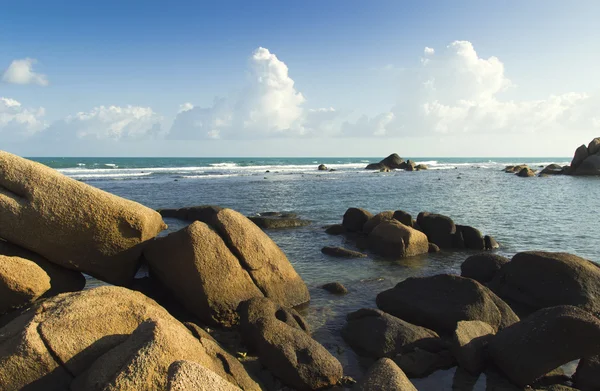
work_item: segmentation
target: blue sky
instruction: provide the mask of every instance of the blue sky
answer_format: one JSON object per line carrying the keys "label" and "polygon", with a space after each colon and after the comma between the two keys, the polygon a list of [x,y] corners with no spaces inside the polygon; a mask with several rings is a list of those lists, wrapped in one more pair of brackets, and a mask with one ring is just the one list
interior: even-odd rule
{"label": "blue sky", "polygon": [[160,2],[148,1],[58,2],[32,1],[1,4],[0,19],[0,129],[0,148],[26,155],[299,156],[387,155],[391,152],[415,156],[569,156],[576,146],[600,135],[600,76],[597,71],[600,55],[599,1],[516,1],[339,1],[278,1]]}

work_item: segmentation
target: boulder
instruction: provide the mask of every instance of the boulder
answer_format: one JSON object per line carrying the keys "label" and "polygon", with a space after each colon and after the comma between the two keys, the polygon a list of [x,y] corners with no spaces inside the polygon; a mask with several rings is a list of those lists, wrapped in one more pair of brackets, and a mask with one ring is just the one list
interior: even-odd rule
{"label": "boulder", "polygon": [[405,161],[397,154],[395,152],[384,159],[380,161],[380,163],[391,169],[396,169],[401,168],[401,164]]}
{"label": "boulder", "polygon": [[510,261],[510,259],[496,254],[485,253],[469,256],[461,265],[461,276],[473,279],[483,284],[486,284],[492,280],[501,267]]}
{"label": "boulder", "polygon": [[372,251],[383,256],[397,258],[408,257],[428,253],[429,247],[427,236],[421,232],[405,225],[395,220],[389,220],[381,223],[369,234],[368,238],[369,246]]}
{"label": "boulder", "polygon": [[452,352],[457,361],[459,366],[474,374],[480,373],[485,368],[485,350],[489,342],[496,332],[489,324],[479,321],[459,321],[454,334],[452,345]]}
{"label": "boulder", "polygon": [[63,175],[47,166],[0,151],[0,236],[8,241],[41,255],[50,261],[66,268],[83,272],[113,284],[127,284],[133,277],[139,266],[139,260],[144,243],[155,236],[166,227],[159,214],[143,205],[113,195]]}
{"label": "boulder", "polygon": [[500,247],[499,243],[492,237],[488,235],[486,235],[485,237],[484,235],[485,248],[486,250],[490,250],[497,249]]}
{"label": "boulder", "polygon": [[442,350],[445,346],[443,340],[433,331],[423,327],[411,324],[377,309],[368,309],[364,308],[348,314],[346,323],[341,333],[345,341],[359,354],[375,358],[388,357],[393,357],[400,353],[405,353],[420,348],[434,352]]}
{"label": "boulder", "polygon": [[600,311],[600,284],[600,269],[595,263],[568,253],[560,253],[534,251],[518,253],[514,256],[511,261],[503,266],[490,283],[489,287],[498,295],[508,301],[517,303],[533,311],[538,309],[560,305],[573,305],[598,315]]}
{"label": "boulder", "polygon": [[439,247],[436,244],[432,243],[428,243],[428,253],[436,253],[441,251]]}
{"label": "boulder", "polygon": [[578,364],[577,369],[573,377],[573,382],[576,387],[584,391],[600,390],[600,355],[594,355],[594,356],[582,358]]}
{"label": "boulder", "polygon": [[317,169],[320,171],[327,171],[328,169],[326,165],[322,164],[320,164]]}
{"label": "boulder", "polygon": [[335,257],[346,258],[360,258],[367,257],[367,255],[361,252],[355,251],[340,247],[334,247],[326,246],[321,249],[321,253]]}
{"label": "boulder", "polygon": [[450,351],[444,350],[435,353],[420,349],[415,349],[414,351],[397,356],[394,361],[406,374],[409,378],[421,378],[426,377],[438,370],[444,369],[448,369],[456,365],[456,363]]}
{"label": "boulder", "polygon": [[274,229],[291,228],[295,228],[307,226],[311,224],[310,220],[306,220],[295,217],[275,216],[248,216],[248,219],[259,227],[263,229]]}
{"label": "boulder", "polygon": [[408,160],[401,165],[401,168],[405,170],[406,171],[412,172],[417,170],[416,168],[416,164],[414,161],[410,160]]}
{"label": "boulder", "polygon": [[574,175],[585,176],[596,176],[600,175],[600,154],[596,154],[588,157],[583,161],[575,171]]}
{"label": "boulder", "polygon": [[546,175],[560,175],[564,173],[564,171],[563,167],[557,164],[551,164],[547,166],[540,172],[539,176]]}
{"label": "boulder", "polygon": [[342,224],[348,232],[361,232],[365,224],[373,215],[365,209],[357,208],[349,208],[344,215]]}
{"label": "boulder", "polygon": [[54,296],[60,293],[80,291],[85,287],[86,281],[85,277],[79,272],[67,269],[63,267],[54,264],[39,255],[8,242],[0,240],[0,255],[10,256],[14,256],[26,259],[35,263],[46,272],[50,280],[50,289],[43,294],[43,297],[49,297]]}
{"label": "boulder", "polygon": [[506,303],[505,303],[484,286],[474,280],[452,275],[442,274],[428,277],[409,278],[399,283],[393,288],[378,294],[376,300],[377,306],[382,310],[405,321],[431,329],[441,334],[452,335],[458,322],[464,320],[478,320],[488,323],[496,330],[501,329],[517,322],[518,318]]}
{"label": "boulder", "polygon": [[0,315],[12,309],[28,305],[40,297],[50,289],[50,279],[45,271],[32,261],[18,257],[12,257],[0,255]]}
{"label": "boulder", "polygon": [[192,222],[197,220],[206,222],[211,220],[222,208],[218,206],[210,205],[202,205],[198,206],[187,207],[176,209],[161,209],[157,210],[161,215],[162,217],[169,218],[175,218],[186,221],[190,221]]}
{"label": "boulder", "polygon": [[333,224],[335,225],[328,226],[325,230],[326,233],[330,235],[339,235],[343,234],[347,232],[346,228],[341,224]]}
{"label": "boulder", "polygon": [[463,237],[466,248],[476,250],[485,250],[485,242],[483,236],[479,230],[470,226],[460,225],[456,225],[456,229],[461,232]]}
{"label": "boulder", "polygon": [[585,145],[580,145],[575,152],[574,157],[570,165],[573,170],[576,170],[583,161],[589,156],[588,149]]}
{"label": "boulder", "polygon": [[382,222],[391,220],[393,218],[394,212],[392,211],[385,211],[377,214],[369,219],[363,226],[363,227],[362,231],[367,234],[371,233],[374,228]]}
{"label": "boulder", "polygon": [[367,170],[386,171],[390,171],[389,167],[386,166],[382,163],[370,163],[364,168]]}
{"label": "boulder", "polygon": [[419,171],[422,170],[428,170],[428,166],[424,164],[419,164],[415,166],[415,170]]}
{"label": "boulder", "polygon": [[465,242],[462,231],[457,228],[457,231],[453,234],[452,235],[452,248],[460,250],[463,250],[467,248]]}
{"label": "boulder", "polygon": [[573,360],[595,355],[600,352],[600,320],[587,312],[572,306],[558,306],[540,310],[517,323],[499,332],[489,343],[489,352],[492,360],[514,383],[520,386],[527,386],[554,369]]}
{"label": "boulder", "polygon": [[534,177],[535,175],[535,171],[528,167],[525,167],[518,171],[516,175],[520,177]]}
{"label": "boulder", "polygon": [[426,212],[420,212],[417,218],[417,223],[428,237],[429,241],[437,245],[443,249],[447,249],[452,248],[453,234],[456,233],[456,227],[451,218],[438,214],[433,214]]}
{"label": "boulder", "polygon": [[353,388],[354,391],[381,391],[385,390],[390,391],[418,391],[404,373],[394,362],[394,361],[388,358],[382,358],[373,364],[369,369],[365,375]]}
{"label": "boulder", "polygon": [[509,173],[516,173],[520,172],[523,168],[527,168],[529,167],[525,164],[521,164],[521,165],[510,166],[506,166],[504,170],[504,172]]}
{"label": "boulder", "polygon": [[230,250],[220,236],[203,222],[195,221],[184,229],[156,239],[145,248],[144,255],[153,276],[169,289],[186,308],[204,322],[229,327],[237,324],[238,318],[236,310],[240,302],[255,297],[262,297],[263,293],[255,284],[250,274],[241,262]]}
{"label": "boulder", "polygon": [[588,145],[588,154],[591,155],[589,156],[594,155],[600,152],[600,137],[596,137],[598,138],[594,138]]}
{"label": "boulder", "polygon": [[306,324],[297,312],[279,305],[266,298],[257,298],[241,303],[239,310],[241,319],[241,333],[248,346],[255,350],[262,363],[286,384],[298,390],[312,390],[330,387],[338,383],[343,374],[342,367],[338,360],[308,334]]}
{"label": "boulder", "polygon": [[338,294],[346,294],[349,292],[348,291],[341,283],[337,282],[333,282],[322,285],[321,288],[331,293]]}
{"label": "boulder", "polygon": [[413,223],[412,216],[408,213],[404,211],[400,210],[395,210],[392,217],[400,222],[405,225],[411,227],[413,227]]}
{"label": "boulder", "polygon": [[239,391],[241,389],[226,381],[221,377],[209,369],[192,361],[186,361],[182,360],[173,362],[168,370],[166,391],[173,391]]}

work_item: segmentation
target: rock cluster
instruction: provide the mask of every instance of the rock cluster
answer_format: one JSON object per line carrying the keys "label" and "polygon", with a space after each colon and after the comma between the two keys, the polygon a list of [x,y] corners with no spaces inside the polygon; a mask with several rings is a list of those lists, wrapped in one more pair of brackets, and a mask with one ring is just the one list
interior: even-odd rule
{"label": "rock cluster", "polygon": [[369,164],[364,168],[367,170],[375,170],[383,172],[388,172],[392,170],[397,169],[408,171],[415,171],[426,170],[429,168],[423,164],[417,164],[411,160],[404,161],[398,154],[394,153],[377,163],[373,163]]}

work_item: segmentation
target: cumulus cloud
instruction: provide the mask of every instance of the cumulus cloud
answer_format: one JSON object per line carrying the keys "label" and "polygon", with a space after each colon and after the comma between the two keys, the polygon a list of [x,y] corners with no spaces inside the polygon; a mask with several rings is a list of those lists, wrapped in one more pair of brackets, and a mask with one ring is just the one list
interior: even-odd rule
{"label": "cumulus cloud", "polygon": [[33,71],[33,66],[38,60],[30,58],[26,58],[24,59],[20,59],[14,60],[4,72],[2,76],[2,81],[7,83],[16,84],[36,84],[42,86],[48,86],[47,76]]}
{"label": "cumulus cloud", "polygon": [[0,97],[0,136],[4,140],[14,141],[26,138],[42,130],[46,125],[43,119],[45,112],[45,108],[24,108],[20,102],[10,98]]}
{"label": "cumulus cloud", "polygon": [[169,138],[176,139],[226,138],[257,138],[271,136],[301,136],[314,133],[330,126],[332,120],[337,114],[333,108],[315,109],[308,109],[304,107],[306,100],[302,93],[296,90],[294,79],[290,77],[287,65],[267,49],[260,47],[253,52],[249,60],[248,81],[241,92],[228,98],[216,98],[211,107],[191,107],[187,104],[182,105],[169,134]]}

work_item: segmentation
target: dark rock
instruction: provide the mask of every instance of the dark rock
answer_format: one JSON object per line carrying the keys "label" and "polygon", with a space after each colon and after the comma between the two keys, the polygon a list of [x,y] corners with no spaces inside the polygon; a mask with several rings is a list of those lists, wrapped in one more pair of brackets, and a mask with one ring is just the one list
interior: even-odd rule
{"label": "dark rock", "polygon": [[367,170],[378,170],[376,171],[386,170],[386,168],[389,172],[389,167],[388,167],[381,163],[370,163],[372,164],[368,164],[365,168]]}
{"label": "dark rock", "polygon": [[417,390],[407,377],[403,371],[397,366],[395,362],[388,358],[382,358],[373,364],[359,383],[358,382],[352,390],[357,391],[417,391]]}
{"label": "dark rock", "polygon": [[521,164],[523,165],[510,166],[506,166],[504,170],[504,172],[509,173],[517,173],[521,171],[523,169],[529,167],[525,164]]}
{"label": "dark rock", "polygon": [[580,145],[575,152],[574,157],[570,165],[573,170],[577,170],[577,169],[582,162],[589,156],[588,149],[585,145]]}
{"label": "dark rock", "polygon": [[485,242],[483,237],[480,231],[470,226],[460,225],[455,226],[458,232],[459,230],[462,234],[466,248],[476,250],[485,250]]}
{"label": "dark rock", "polygon": [[415,168],[417,171],[422,170],[428,170],[428,166],[423,164],[419,164],[415,166]]}
{"label": "dark rock", "polygon": [[336,257],[347,258],[358,258],[367,257],[367,255],[363,253],[347,249],[340,247],[332,247],[326,246],[321,249],[321,252],[324,254]]}
{"label": "dark rock", "polygon": [[436,353],[429,352],[421,349],[416,349],[414,351],[397,356],[394,361],[406,374],[409,378],[421,378],[426,377],[438,370],[451,368],[457,364],[453,356],[447,349]]}
{"label": "dark rock", "polygon": [[358,208],[350,208],[344,213],[342,225],[350,232],[361,232],[365,223],[373,216],[371,213],[364,209]]}
{"label": "dark rock", "polygon": [[416,166],[416,164],[415,162],[411,160],[407,160],[407,161],[400,164],[399,168],[408,171],[414,171]]}
{"label": "dark rock", "polygon": [[500,247],[499,243],[492,237],[488,235],[487,235],[484,237],[485,247],[486,250],[491,250],[496,249]]}
{"label": "dark rock", "polygon": [[413,223],[412,216],[408,213],[404,211],[400,210],[396,210],[393,214],[393,218],[397,220],[403,224],[410,227],[413,227]]}
{"label": "dark rock", "polygon": [[452,349],[453,354],[457,361],[459,366],[474,374],[480,373],[485,368],[485,350],[489,342],[495,333],[494,329],[489,324],[479,321],[459,321],[454,334]]}
{"label": "dark rock", "polygon": [[268,216],[248,216],[248,219],[254,223],[261,228],[266,229],[271,229],[294,228],[306,226],[311,224],[311,221],[297,218],[293,217],[280,217],[276,216],[272,217]]}
{"label": "dark rock", "polygon": [[369,247],[372,251],[383,256],[397,258],[413,256],[427,253],[429,248],[427,237],[423,233],[405,225],[395,220],[389,220],[381,223],[375,227],[368,237]]}
{"label": "dark rock", "polygon": [[257,213],[258,216],[265,217],[272,217],[291,218],[296,218],[298,217],[297,213],[291,212],[286,212],[266,211],[268,212],[263,212]]}
{"label": "dark rock", "polygon": [[554,369],[573,360],[594,355],[600,353],[600,320],[587,312],[572,306],[559,306],[540,310],[519,322],[499,332],[489,343],[489,353],[494,363],[517,385],[524,386],[532,383]]}
{"label": "dark rock", "polygon": [[346,294],[349,292],[348,291],[341,283],[337,282],[333,282],[322,285],[321,288],[331,293],[338,294]]}
{"label": "dark rock", "polygon": [[380,161],[380,163],[390,168],[391,169],[398,169],[404,161],[398,154],[394,153],[384,159]]}
{"label": "dark rock", "polygon": [[575,171],[574,175],[585,176],[596,176],[600,175],[600,154],[596,154],[588,157],[583,161]]}
{"label": "dark rock", "polygon": [[591,155],[589,156],[594,155],[600,152],[600,137],[596,137],[598,138],[594,138],[588,145],[588,154]]}
{"label": "dark rock", "polygon": [[539,173],[540,176],[545,175],[560,175],[564,173],[563,168],[563,167],[557,164],[551,164],[547,166]]}
{"label": "dark rock", "polygon": [[411,324],[377,309],[361,309],[348,315],[346,324],[342,330],[342,337],[357,353],[375,358],[388,357],[393,357],[398,354],[412,351],[418,348],[436,352],[441,350],[447,346],[442,339],[433,331],[423,327]]}
{"label": "dark rock", "polygon": [[347,232],[346,228],[341,224],[335,224],[326,228],[325,232],[328,234],[333,235],[339,235],[343,234]]}
{"label": "dark rock", "polygon": [[432,243],[428,243],[428,253],[436,253],[441,251],[439,247],[436,244]]}
{"label": "dark rock", "polygon": [[519,171],[518,172],[516,175],[520,177],[531,177],[535,176],[535,171],[528,167],[524,167]]}
{"label": "dark rock", "polygon": [[457,229],[457,231],[453,234],[452,235],[452,248],[460,250],[463,250],[467,248],[465,242],[462,231]]}
{"label": "dark rock", "polygon": [[451,218],[442,215],[425,212],[420,212],[417,218],[417,223],[428,237],[430,242],[434,243],[443,249],[447,249],[452,248],[452,236],[456,231],[456,227]]}
{"label": "dark rock", "polygon": [[504,264],[510,262],[510,259],[499,255],[487,253],[481,253],[468,257],[461,265],[461,276],[473,279],[483,284],[485,284],[491,281]]}
{"label": "dark rock", "polygon": [[429,328],[441,334],[452,335],[456,328],[457,323],[462,320],[478,320],[488,323],[496,330],[506,327],[518,321],[518,317],[514,313],[506,304],[487,288],[474,280],[452,275],[442,274],[429,277],[409,278],[397,284],[394,288],[384,291],[377,295],[376,303],[379,308],[392,315],[414,324]]}
{"label": "dark rock", "polygon": [[573,378],[574,385],[578,388],[584,391],[600,390],[600,355],[595,355],[590,357],[586,357],[580,360]]}
{"label": "dark rock", "polygon": [[195,221],[197,220],[205,222],[210,221],[222,208],[218,206],[208,205],[203,205],[199,206],[186,207],[177,209],[161,209],[157,210],[161,215],[162,217],[171,218],[175,218],[186,221]]}
{"label": "dark rock", "polygon": [[365,223],[363,227],[363,233],[364,231],[367,235],[368,234],[378,225],[382,222],[391,220],[393,218],[394,212],[392,211],[385,211],[379,213],[372,217]]}
{"label": "dark rock", "polygon": [[326,171],[328,170],[327,166],[323,165],[325,164],[321,164],[318,166],[318,170],[321,171]]}

